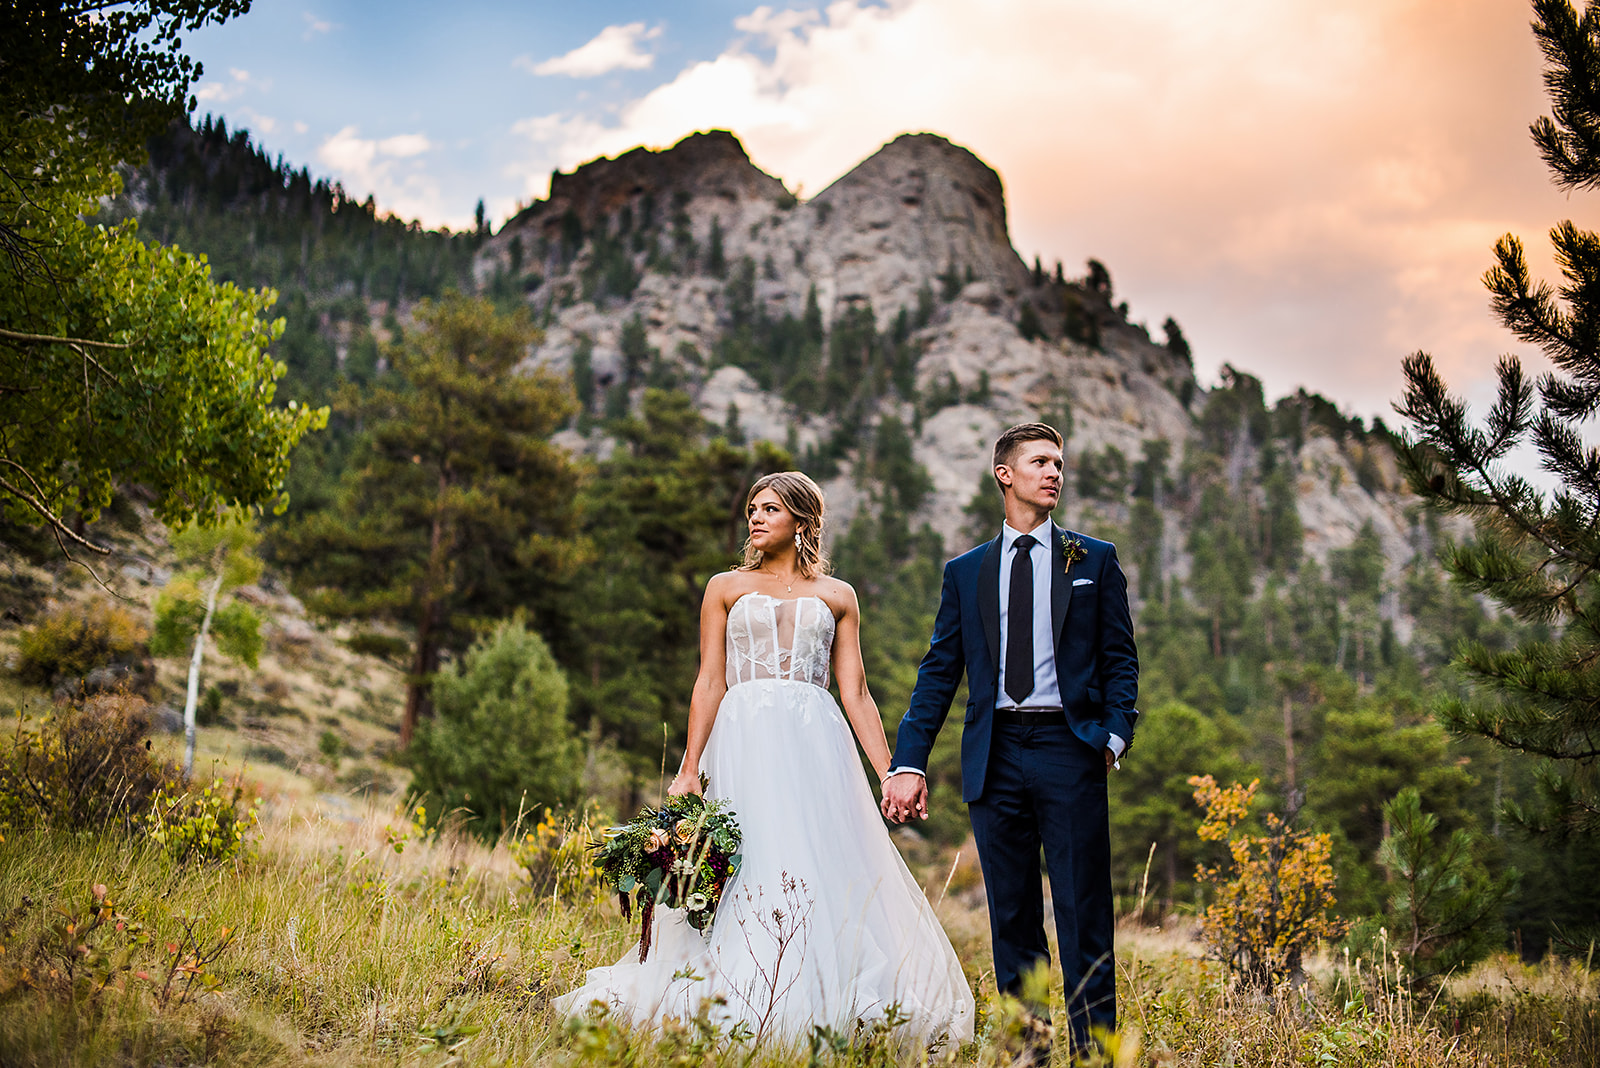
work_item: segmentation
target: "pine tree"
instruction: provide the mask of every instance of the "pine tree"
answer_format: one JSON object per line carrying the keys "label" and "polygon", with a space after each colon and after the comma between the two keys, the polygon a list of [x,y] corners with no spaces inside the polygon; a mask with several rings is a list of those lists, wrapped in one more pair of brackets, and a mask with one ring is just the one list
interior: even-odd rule
{"label": "pine tree", "polygon": [[762,474],[791,466],[791,459],[763,441],[743,450],[721,439],[704,440],[708,425],[686,393],[645,388],[637,414],[617,420],[609,428],[619,444],[610,457],[598,465],[579,498],[586,565],[574,578],[568,627],[551,639],[572,683],[572,721],[616,744],[636,776],[655,775],[661,761],[664,723],[670,726],[673,744],[681,742],[699,656],[699,610],[705,581],[737,560],[744,530],[744,495],[750,483]]}
{"label": "pine tree", "polygon": [[465,649],[476,621],[528,608],[541,628],[572,562],[573,502],[578,480],[566,453],[547,440],[575,408],[568,385],[545,373],[515,373],[535,333],[524,315],[498,316],[488,302],[456,296],[418,308],[422,329],[409,333],[394,352],[395,372],[363,396],[350,395],[340,407],[365,425],[365,433],[346,469],[336,506],[290,527],[275,539],[276,557],[295,568],[295,579],[314,609],[333,618],[385,617],[413,628],[414,640],[401,740],[408,745],[418,721],[430,708],[429,690],[445,649]]}
{"label": "pine tree", "polygon": [[1207,717],[1181,702],[1168,701],[1152,709],[1141,721],[1137,760],[1124,763],[1122,772],[1108,779],[1113,814],[1112,859],[1119,892],[1138,894],[1142,888],[1151,902],[1164,902],[1169,911],[1180,890],[1180,883],[1205,857],[1208,849],[1195,838],[1202,817],[1192,804],[1193,788],[1187,781],[1192,774],[1208,774],[1227,782],[1247,777],[1250,771],[1237,755],[1241,731],[1229,717]]}
{"label": "pine tree", "polygon": [[725,278],[727,271],[727,261],[724,245],[724,240],[719,217],[713,217],[710,231],[707,261],[707,272],[715,278]]}
{"label": "pine tree", "polygon": [[1086,285],[1088,289],[1102,296],[1109,302],[1112,295],[1112,281],[1108,270],[1101,261],[1092,258],[1087,261],[1088,271],[1086,281]]}
{"label": "pine tree", "polygon": [[1043,337],[1045,333],[1038,315],[1031,302],[1024,300],[1022,303],[1017,328],[1023,339],[1030,341]]}
{"label": "pine tree", "polygon": [[1173,317],[1169,316],[1163,324],[1163,329],[1166,339],[1166,346],[1170,352],[1192,365],[1192,354],[1190,346],[1179,324]]}
{"label": "pine tree", "polygon": [[[1406,392],[1395,409],[1412,421],[1417,439],[1405,441],[1401,456],[1413,488],[1436,507],[1475,519],[1477,541],[1445,550],[1443,563],[1456,582],[1488,596],[1524,620],[1559,624],[1559,638],[1526,641],[1504,652],[1467,642],[1455,661],[1477,685],[1472,696],[1443,703],[1439,714],[1451,729],[1545,760],[1543,811],[1523,815],[1530,825],[1589,835],[1600,833],[1600,645],[1600,455],[1583,441],[1580,425],[1600,409],[1600,236],[1566,221],[1550,232],[1566,280],[1559,290],[1531,279],[1521,241],[1508,233],[1495,244],[1496,265],[1484,276],[1497,318],[1519,339],[1539,346],[1557,368],[1533,384],[1514,355],[1498,361],[1499,395],[1481,427],[1469,420],[1465,401],[1449,393],[1430,356],[1420,352],[1405,360]],[[1567,0],[1535,0],[1534,32],[1549,62],[1545,78],[1554,113],[1532,124],[1533,137],[1563,188],[1579,191],[1600,181],[1600,10],[1588,6],[1581,19]],[[1558,487],[1548,497],[1505,466],[1512,451],[1531,441]]]}
{"label": "pine tree", "polygon": [[1497,917],[1502,903],[1515,887],[1519,876],[1514,870],[1492,875],[1477,857],[1477,836],[1462,828],[1440,843],[1434,839],[1439,819],[1422,808],[1419,790],[1408,786],[1383,808],[1384,825],[1394,828],[1382,843],[1378,859],[1393,880],[1388,919],[1392,948],[1400,953],[1411,983],[1429,989],[1451,973],[1471,965],[1495,949],[1501,932]]}

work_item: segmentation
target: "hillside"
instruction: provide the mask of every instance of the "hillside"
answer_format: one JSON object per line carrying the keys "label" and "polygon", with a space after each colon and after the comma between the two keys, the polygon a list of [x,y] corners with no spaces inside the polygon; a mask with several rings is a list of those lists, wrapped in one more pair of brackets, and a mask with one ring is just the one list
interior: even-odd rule
{"label": "hillside", "polygon": [[[1073,470],[1130,468],[1153,443],[1166,442],[1164,476],[1181,481],[1185,456],[1202,441],[1215,390],[1198,388],[1185,342],[1159,343],[1114,300],[1109,274],[1097,265],[1081,281],[1027,266],[1010,245],[1001,178],[969,151],[931,134],[901,136],[803,204],[749,161],[735,136],[719,131],[693,135],[662,153],[639,149],[552,177],[550,196],[514,217],[478,251],[474,267],[479,284],[524,293],[549,324],[532,363],[586,378],[577,387],[602,407],[608,391],[626,387],[634,404],[654,360],[683,382],[707,419],[746,437],[787,445],[809,470],[821,471],[840,530],[872,492],[857,448],[870,428],[891,416],[913,430],[913,455],[931,484],[912,520],[930,525],[953,553],[973,540],[965,510],[987,480],[989,441],[1008,424],[1043,417],[1062,425]],[[1370,435],[1323,399],[1300,396],[1280,404],[1282,436],[1241,432],[1230,445],[1227,476],[1232,490],[1252,482],[1265,448],[1283,452],[1295,471],[1295,503],[1308,556],[1325,566],[1330,551],[1348,547],[1369,521],[1380,538],[1391,582],[1416,552],[1414,520],[1382,432]],[[1062,518],[1093,533],[1127,529],[1127,495],[1089,481],[1097,494],[1068,497]],[[1160,504],[1168,539],[1156,556],[1165,575],[1187,576],[1189,510],[1171,493]],[[573,448],[604,452],[603,429],[571,436]],[[1392,599],[1384,612],[1407,632],[1410,620]]]}
{"label": "hillside", "polygon": [[[933,134],[902,135],[806,202],[752,164],[735,136],[724,131],[692,135],[667,151],[636,150],[552,176],[550,196],[519,213],[494,234],[433,232],[377,212],[336,185],[270,159],[248,134],[208,120],[199,129],[176,128],[153,147],[149,165],[132,172],[109,218],[136,216],[147,238],[204,252],[220,278],[278,289],[287,332],[274,349],[290,368],[280,393],[321,403],[342,380],[365,381],[381,368],[381,346],[394,337],[417,300],[467,285],[536,311],[546,333],[529,362],[571,376],[591,415],[562,438],[577,452],[606,452],[605,413],[636,406],[645,387],[669,382],[688,391],[707,420],[740,438],[784,445],[828,489],[836,537],[875,489],[860,446],[887,417],[911,430],[912,455],[929,482],[910,521],[931,526],[952,553],[973,539],[966,510],[987,483],[987,445],[1002,427],[1031,418],[1049,418],[1066,433],[1073,485],[1061,521],[1114,533],[1127,528],[1132,471],[1150,448],[1166,441],[1163,471],[1175,488],[1185,482],[1185,458],[1194,448],[1223,448],[1228,485],[1268,507],[1257,473],[1267,452],[1283,454],[1295,472],[1294,503],[1307,556],[1323,566],[1370,522],[1381,541],[1390,584],[1423,545],[1381,425],[1369,430],[1324,398],[1302,394],[1279,400],[1266,422],[1246,409],[1267,407],[1247,369],[1232,370],[1221,388],[1199,386],[1182,329],[1159,343],[1113,294],[1110,272],[1094,260],[1083,279],[1025,264],[1010,245],[1001,178],[972,153]],[[1162,575],[1187,577],[1192,513],[1182,492],[1163,494]],[[1385,614],[1408,630],[1408,613],[1392,602]]]}

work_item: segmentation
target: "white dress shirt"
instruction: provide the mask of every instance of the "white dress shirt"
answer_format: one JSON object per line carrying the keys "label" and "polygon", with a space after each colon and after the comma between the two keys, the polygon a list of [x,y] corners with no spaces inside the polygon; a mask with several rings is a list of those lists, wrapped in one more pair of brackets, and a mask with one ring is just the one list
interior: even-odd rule
{"label": "white dress shirt", "polygon": [[[1052,521],[1048,518],[1030,533],[1036,541],[1029,551],[1033,572],[1033,617],[1034,687],[1023,703],[1027,708],[1063,708],[1056,668],[1056,636],[1052,631]],[[1005,653],[1009,631],[1010,576],[1016,540],[1023,534],[1005,523],[1001,533],[1001,565],[998,578],[1000,615],[998,696],[996,709],[1013,709],[1019,706],[1005,690]],[[1116,760],[1126,748],[1126,740],[1111,732],[1108,747]],[[903,773],[925,774],[925,770],[911,767],[893,767],[887,777]]]}
{"label": "white dress shirt", "polygon": [[[1021,702],[1024,708],[1059,708],[1063,706],[1056,670],[1056,643],[1052,628],[1052,584],[1051,553],[1052,521],[1048,518],[1030,532],[1035,544],[1029,549],[1033,582],[1032,645],[1034,659],[1032,692]],[[1007,523],[1002,526],[999,584],[999,667],[997,709],[1013,709],[1020,706],[1008,693],[1005,669],[1010,631],[1010,598],[1011,574],[1017,552],[1014,546],[1022,534]]]}

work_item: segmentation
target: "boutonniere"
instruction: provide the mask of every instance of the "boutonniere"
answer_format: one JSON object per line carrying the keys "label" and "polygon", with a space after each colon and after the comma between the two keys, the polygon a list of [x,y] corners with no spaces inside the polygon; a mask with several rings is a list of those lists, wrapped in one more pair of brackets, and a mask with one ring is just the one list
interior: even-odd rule
{"label": "boutonniere", "polygon": [[1060,537],[1065,564],[1064,571],[1068,573],[1074,565],[1086,559],[1087,551],[1081,540],[1062,533]]}

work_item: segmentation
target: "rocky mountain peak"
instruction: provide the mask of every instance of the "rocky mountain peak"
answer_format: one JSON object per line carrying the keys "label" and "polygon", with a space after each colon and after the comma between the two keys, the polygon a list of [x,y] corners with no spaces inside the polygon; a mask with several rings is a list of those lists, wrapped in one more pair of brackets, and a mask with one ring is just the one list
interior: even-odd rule
{"label": "rocky mountain peak", "polygon": [[[932,133],[899,136],[804,203],[753,164],[732,133],[695,134],[666,151],[639,149],[553,176],[550,198],[526,210],[480,248],[475,270],[491,292],[524,297],[547,325],[529,363],[573,378],[589,415],[560,439],[572,449],[602,453],[610,447],[599,417],[637,405],[648,382],[670,382],[687,389],[705,417],[738,437],[781,442],[818,470],[839,530],[878,492],[856,474],[874,426],[892,418],[912,435],[910,452],[928,477],[918,514],[955,551],[972,537],[965,509],[988,478],[991,442],[1005,426],[1042,417],[1066,430],[1072,469],[1124,470],[1154,445],[1175,480],[1209,398],[1197,385],[1186,345],[1165,345],[1113,298],[1110,275],[1097,263],[1082,280],[1027,267],[1010,244],[1001,177],[972,152]],[[1395,560],[1404,560],[1407,524],[1399,496],[1362,486],[1345,444],[1323,439],[1298,450],[1299,504],[1307,548],[1317,560],[1353,541],[1363,522],[1372,521]],[[1099,529],[1129,521],[1125,500],[1075,504],[1102,512]],[[1163,573],[1186,574],[1187,553],[1175,543],[1164,548]],[[1392,472],[1365,481],[1393,487]]]}
{"label": "rocky mountain peak", "polygon": [[999,175],[969,151],[936,134],[924,133],[899,136],[820,193],[809,206],[820,215],[820,230],[829,234],[839,298],[848,301],[870,300],[882,313],[915,303],[917,289],[936,276],[953,271],[965,278],[989,282],[1007,297],[1015,297],[1027,283],[1027,270],[1010,245],[1003,188]]}
{"label": "rocky mountain peak", "polygon": [[775,202],[788,196],[781,182],[754,166],[737,136],[724,129],[693,133],[664,151],[638,147],[613,158],[600,158],[581,165],[569,173],[553,172],[548,198],[529,207],[508,223],[509,230],[531,230],[553,240],[560,240],[564,223],[586,233],[608,224],[627,209],[641,225],[648,225],[654,217],[664,217],[687,200],[709,198],[733,205],[748,201]]}

